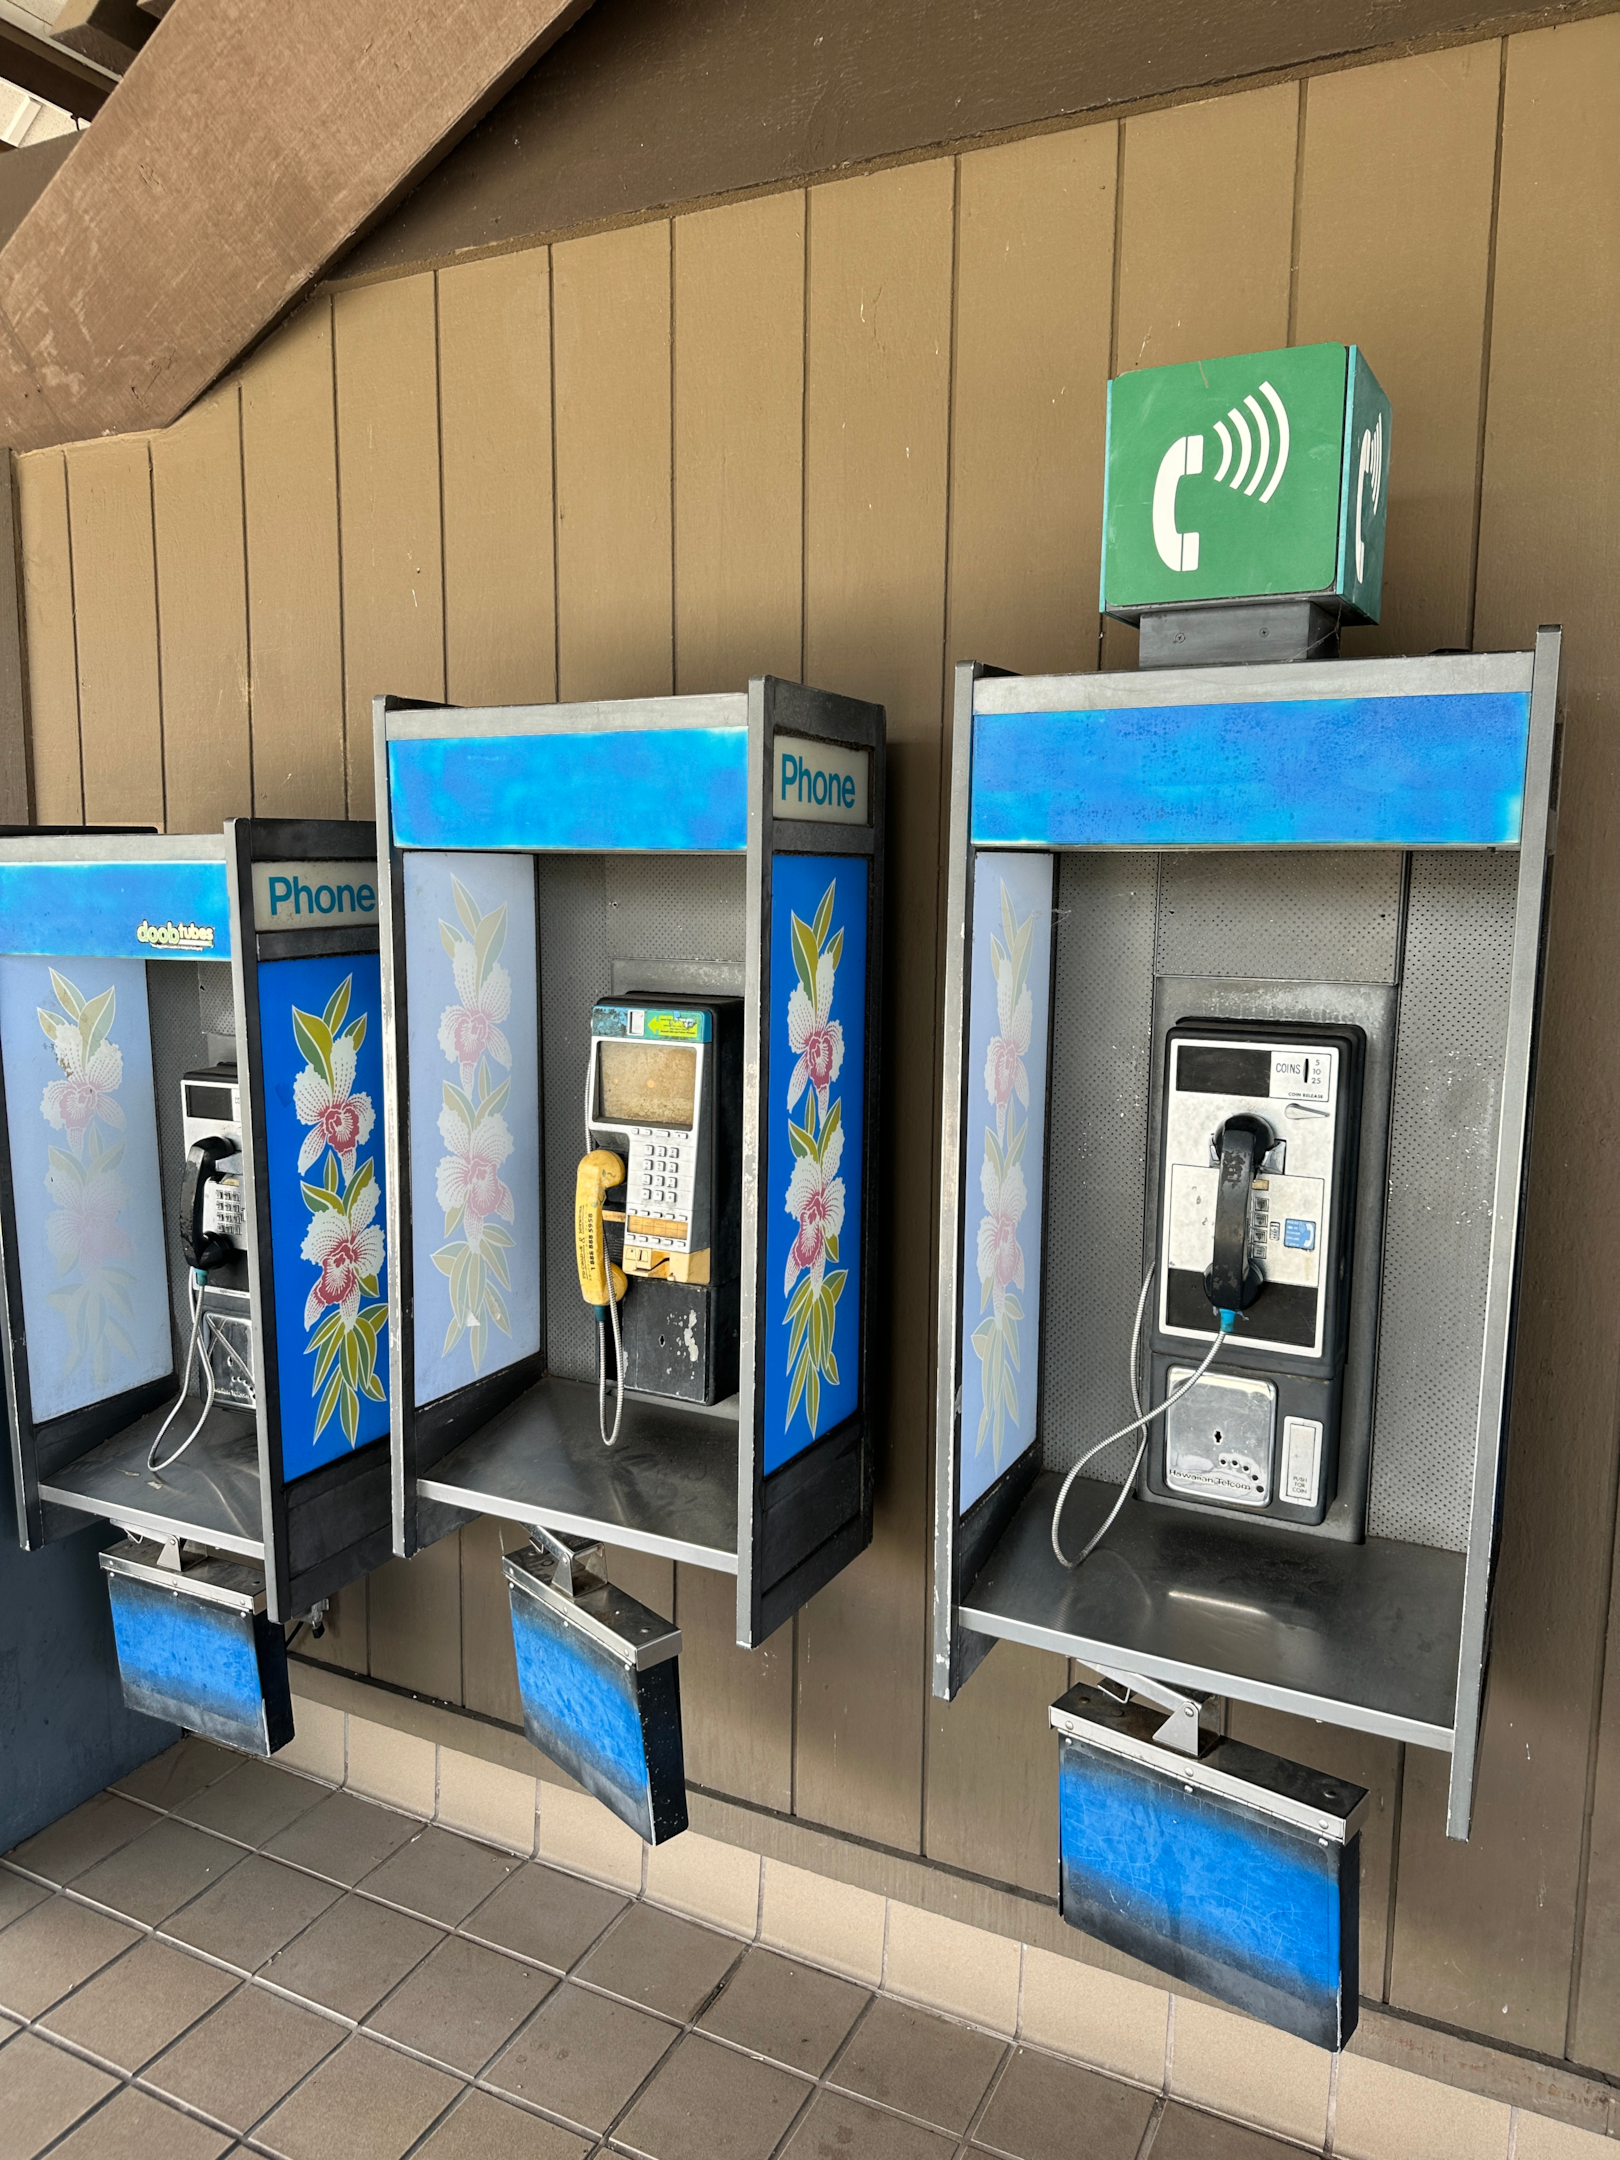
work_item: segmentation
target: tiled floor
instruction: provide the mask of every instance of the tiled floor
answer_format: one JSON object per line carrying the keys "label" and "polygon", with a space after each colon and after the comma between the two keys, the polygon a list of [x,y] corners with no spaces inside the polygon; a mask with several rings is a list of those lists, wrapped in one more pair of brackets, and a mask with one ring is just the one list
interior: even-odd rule
{"label": "tiled floor", "polygon": [[729,1937],[585,1880],[495,1850],[283,1770],[188,1740],[14,1851],[0,1865],[0,2160],[205,2160],[249,2151],[293,2160],[566,2160],[621,2153],[639,2160],[1078,2160],[1298,2160],[1300,2150]]}

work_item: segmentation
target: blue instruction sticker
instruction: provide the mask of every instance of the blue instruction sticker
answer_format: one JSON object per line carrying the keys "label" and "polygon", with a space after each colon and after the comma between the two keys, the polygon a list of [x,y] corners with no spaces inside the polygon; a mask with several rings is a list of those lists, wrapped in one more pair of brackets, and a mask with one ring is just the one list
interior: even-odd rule
{"label": "blue instruction sticker", "polygon": [[1314,1249],[1316,1238],[1316,1225],[1312,1221],[1289,1217],[1285,1222],[1283,1242],[1286,1248],[1308,1251]]}

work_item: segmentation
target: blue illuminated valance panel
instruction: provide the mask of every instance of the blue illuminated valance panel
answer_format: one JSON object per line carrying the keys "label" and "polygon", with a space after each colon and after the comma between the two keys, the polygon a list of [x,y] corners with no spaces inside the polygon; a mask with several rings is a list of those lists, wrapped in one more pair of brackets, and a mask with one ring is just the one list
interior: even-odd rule
{"label": "blue illuminated valance panel", "polygon": [[72,957],[230,959],[231,945],[226,868],[222,856],[215,860],[59,861],[55,862],[0,860],[0,952]]}
{"label": "blue illuminated valance panel", "polygon": [[1090,847],[1265,846],[1493,847],[1518,844],[1530,718],[1528,692],[1486,692],[1193,704],[977,715],[974,726],[971,838],[976,846]]}
{"label": "blue illuminated valance panel", "polygon": [[395,841],[404,848],[743,852],[747,843],[747,729],[687,727],[395,740],[388,747]]}

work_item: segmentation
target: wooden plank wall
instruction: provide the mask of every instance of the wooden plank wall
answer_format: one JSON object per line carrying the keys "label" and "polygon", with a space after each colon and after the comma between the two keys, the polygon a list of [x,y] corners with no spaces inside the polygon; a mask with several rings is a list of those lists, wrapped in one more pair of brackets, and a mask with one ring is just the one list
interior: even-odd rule
{"label": "wooden plank wall", "polygon": [[[1567,747],[1513,1452],[1475,1837],[1445,1842],[1441,1759],[1240,1709],[1238,1729],[1374,1785],[1378,1807],[1365,1841],[1363,1990],[1520,2048],[1620,2074],[1620,1608],[1612,1589],[1620,1345],[1620,1124],[1613,1014],[1620,1009],[1620,710],[1607,648],[1620,572],[1620,439],[1607,419],[1620,271],[1620,22],[1614,15],[1003,144],[317,297],[234,377],[169,432],[30,454],[17,461],[37,817],[211,825],[230,811],[370,815],[369,699],[383,689],[464,701],[704,690],[767,668],[887,703],[893,802],[884,1235],[893,1248],[888,1447],[873,1548],[754,1658],[734,1649],[725,1581],[623,1558],[619,1572],[683,1624],[690,1772],[712,1790],[996,1881],[1051,1890],[1056,1783],[1043,1709],[1065,1682],[1059,1661],[1006,1647],[948,1710],[925,1692],[937,954],[950,663],[969,655],[1026,670],[1132,663],[1129,633],[1100,634],[1095,608],[1105,381],[1112,368],[1325,337],[1361,341],[1395,402],[1386,622],[1349,640],[1361,652],[1526,644],[1543,618],[1567,625]],[[342,1595],[321,1652],[335,1664],[511,1722],[517,1716],[494,1525],[480,1525]]]}

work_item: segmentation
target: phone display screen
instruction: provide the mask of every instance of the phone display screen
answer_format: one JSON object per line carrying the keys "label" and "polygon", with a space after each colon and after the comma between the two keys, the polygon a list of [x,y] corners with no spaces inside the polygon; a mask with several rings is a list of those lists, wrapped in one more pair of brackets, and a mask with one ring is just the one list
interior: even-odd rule
{"label": "phone display screen", "polygon": [[599,1047],[597,1116],[603,1121],[628,1126],[656,1125],[690,1130],[694,1122],[697,1052],[693,1046],[603,1039]]}

